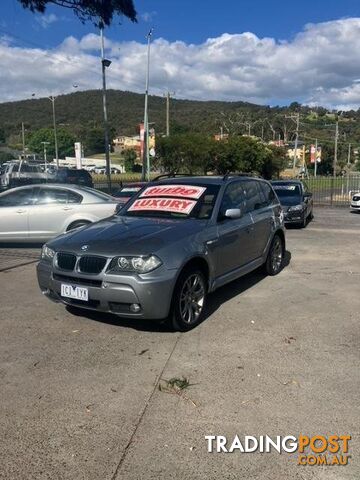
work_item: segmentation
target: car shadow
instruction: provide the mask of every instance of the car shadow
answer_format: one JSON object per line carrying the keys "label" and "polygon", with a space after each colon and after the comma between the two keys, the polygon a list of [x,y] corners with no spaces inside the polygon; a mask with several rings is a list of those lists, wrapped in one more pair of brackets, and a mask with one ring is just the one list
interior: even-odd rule
{"label": "car shadow", "polygon": [[[76,307],[66,306],[67,311],[74,315],[82,317],[102,323],[147,332],[167,333],[174,331],[167,325],[166,320],[148,320],[132,318],[123,318],[119,317],[114,314],[99,312],[88,310],[82,310]],[[220,308],[222,304],[243,293],[253,287],[268,276],[261,267],[221,287],[209,295],[206,308],[203,319],[201,323],[205,321]],[[289,265],[291,258],[291,252],[285,251],[284,260],[282,270]]]}

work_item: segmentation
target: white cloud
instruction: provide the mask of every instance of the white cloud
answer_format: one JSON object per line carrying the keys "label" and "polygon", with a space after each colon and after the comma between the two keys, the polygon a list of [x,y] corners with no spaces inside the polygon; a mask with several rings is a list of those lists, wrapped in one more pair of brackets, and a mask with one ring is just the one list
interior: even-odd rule
{"label": "white cloud", "polygon": [[[168,88],[176,92],[176,97],[221,100],[242,100],[264,104],[284,104],[295,101],[334,108],[360,108],[360,63],[357,58],[360,47],[360,18],[350,18],[325,23],[308,25],[290,41],[279,41],[273,38],[259,38],[251,32],[230,35],[226,33],[216,38],[211,38],[200,44],[188,44],[182,41],[170,42],[164,39],[154,37],[151,48],[150,93],[161,94]],[[101,76],[99,54],[100,41],[98,35],[90,34],[79,39],[68,37],[57,47],[50,50],[17,47],[7,40],[0,43],[0,97],[7,100],[23,98],[34,92],[40,95],[70,91],[74,82],[81,88],[101,88]],[[106,39],[106,56],[113,62],[107,71],[109,88],[143,92],[145,83],[146,43],[130,42],[116,42]]]}
{"label": "white cloud", "polygon": [[55,14],[51,13],[52,14],[44,14],[36,16],[35,19],[42,27],[46,29],[47,28],[53,23],[59,20],[57,16]]}

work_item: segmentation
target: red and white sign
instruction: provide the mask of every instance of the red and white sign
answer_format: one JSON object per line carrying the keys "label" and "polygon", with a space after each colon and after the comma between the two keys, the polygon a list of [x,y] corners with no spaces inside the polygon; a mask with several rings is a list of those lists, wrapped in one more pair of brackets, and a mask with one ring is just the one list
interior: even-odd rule
{"label": "red and white sign", "polygon": [[158,186],[147,187],[141,195],[141,197],[160,196],[172,196],[190,198],[199,199],[206,189],[206,187],[202,187],[191,185],[156,185]]}
{"label": "red and white sign", "polygon": [[192,210],[196,204],[196,201],[176,198],[139,198],[129,207],[128,211],[158,211],[171,212],[185,214],[189,214]]}

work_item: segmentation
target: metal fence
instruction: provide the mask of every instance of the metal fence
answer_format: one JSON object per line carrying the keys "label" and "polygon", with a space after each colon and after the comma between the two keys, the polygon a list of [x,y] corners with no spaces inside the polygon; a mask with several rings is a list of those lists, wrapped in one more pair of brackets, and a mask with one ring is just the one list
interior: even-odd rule
{"label": "metal fence", "polygon": [[[348,207],[353,193],[360,192],[360,172],[358,173],[353,173],[346,176],[340,176],[334,177],[330,176],[320,177],[314,177],[304,178],[303,180],[308,186],[313,195],[314,206],[341,206]],[[116,176],[111,183],[111,192],[105,177],[103,181],[97,180],[94,181],[94,187],[107,193],[114,193],[121,188],[122,185],[121,176]],[[139,181],[139,179],[134,178],[133,180],[127,179],[123,183],[131,183],[131,181]]]}
{"label": "metal fence", "polygon": [[355,173],[344,176],[330,177],[316,177],[304,178],[303,180],[308,186],[311,193],[312,191],[313,197],[314,205],[319,206],[341,206],[348,207],[353,194],[360,191],[360,173]]}

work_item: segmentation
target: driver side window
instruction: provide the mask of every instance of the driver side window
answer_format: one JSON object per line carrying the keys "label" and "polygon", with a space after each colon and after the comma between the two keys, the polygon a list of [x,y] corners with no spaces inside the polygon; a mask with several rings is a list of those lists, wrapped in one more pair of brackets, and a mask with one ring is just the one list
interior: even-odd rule
{"label": "driver side window", "polygon": [[19,190],[5,194],[5,195],[1,196],[0,201],[0,207],[23,206],[32,204],[33,189],[22,189],[24,190]]}
{"label": "driver side window", "polygon": [[234,182],[229,184],[226,189],[223,196],[219,212],[219,219],[223,219],[225,215],[226,210],[231,209],[243,209],[244,205],[244,194],[243,189],[240,182]]}

